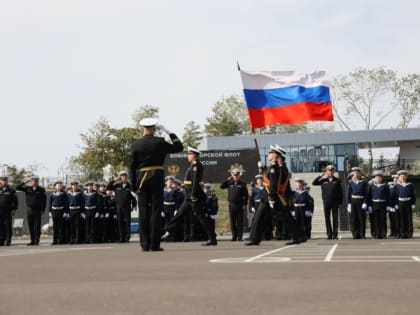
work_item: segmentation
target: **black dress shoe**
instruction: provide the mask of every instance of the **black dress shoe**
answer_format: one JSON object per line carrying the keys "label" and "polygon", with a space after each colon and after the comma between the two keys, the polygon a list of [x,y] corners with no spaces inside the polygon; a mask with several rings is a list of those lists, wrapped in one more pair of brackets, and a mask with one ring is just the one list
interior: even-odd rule
{"label": "black dress shoe", "polygon": [[25,244],[28,246],[34,246],[35,244],[35,242],[30,241],[32,242]]}
{"label": "black dress shoe", "polygon": [[210,240],[206,241],[207,242],[201,244],[201,246],[216,246],[217,244],[217,240]]}
{"label": "black dress shoe", "polygon": [[8,240],[5,244],[5,246],[11,246],[11,242],[9,241]]}
{"label": "black dress shoe", "polygon": [[244,244],[247,246],[257,246],[260,244],[252,241],[251,241]]}
{"label": "black dress shoe", "polygon": [[155,252],[160,251],[164,251],[164,249],[162,248],[154,248],[150,249],[150,251]]}
{"label": "black dress shoe", "polygon": [[300,242],[299,241],[295,241],[293,240],[288,242],[284,245],[290,246],[288,245],[300,244]]}
{"label": "black dress shoe", "polygon": [[231,241],[237,241],[237,239],[236,238],[232,238]]}

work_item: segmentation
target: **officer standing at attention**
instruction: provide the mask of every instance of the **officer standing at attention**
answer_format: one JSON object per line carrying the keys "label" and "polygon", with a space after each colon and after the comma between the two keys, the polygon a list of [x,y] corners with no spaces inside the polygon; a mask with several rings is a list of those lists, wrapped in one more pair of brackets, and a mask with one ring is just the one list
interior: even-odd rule
{"label": "officer standing at attention", "polygon": [[249,196],[246,184],[239,179],[241,174],[239,170],[235,169],[231,171],[231,176],[224,182],[220,186],[221,189],[228,189],[228,197],[230,222],[232,234],[232,241],[242,241],[243,231],[243,225],[244,213],[246,210],[247,205]]}
{"label": "officer standing at attention", "polygon": [[[335,168],[332,164],[325,167],[325,172],[320,175],[313,180],[312,185],[317,186],[321,186],[325,220],[328,239],[337,239],[338,231],[338,210],[342,202],[343,198],[343,194],[341,181],[338,177],[334,176]],[[331,226],[331,216],[332,215],[333,223]]]}
{"label": "officer standing at attention", "polygon": [[199,160],[200,151],[192,147],[188,147],[188,160],[190,165],[186,172],[184,180],[185,190],[185,198],[183,203],[173,218],[165,226],[166,233],[162,238],[166,240],[169,236],[175,234],[177,227],[177,223],[182,217],[185,212],[192,210],[195,215],[202,226],[209,240],[201,245],[204,246],[208,246],[217,245],[216,235],[212,233],[211,228],[206,218],[204,205],[205,199],[205,195],[200,184],[203,177],[203,165]]}
{"label": "officer standing at attention", "polygon": [[[39,178],[34,175],[31,179],[24,182],[17,186],[16,189],[25,193],[26,198],[27,212],[28,225],[30,233],[31,241],[26,245],[39,245],[40,238],[41,232],[41,217],[46,208],[46,204],[47,198],[45,190],[43,187],[39,186]],[[29,182],[31,182],[31,186],[25,185]]]}
{"label": "officer standing at attention", "polygon": [[[161,125],[157,126],[157,120],[153,118],[145,118],[139,122],[143,129],[143,137],[138,139],[132,144],[131,153],[131,165],[130,169],[131,175],[131,181],[134,186],[133,189],[137,193],[139,205],[140,235],[140,243],[143,251],[160,251],[164,250],[160,247],[161,231],[161,214],[163,209],[164,170],[163,165],[165,158],[168,153],[175,153],[183,150],[183,145],[176,135]],[[156,128],[157,127],[170,136],[172,143],[166,142],[164,138],[154,136]]]}
{"label": "officer standing at attention", "polygon": [[128,243],[130,238],[130,234],[131,213],[136,207],[137,203],[136,199],[132,193],[133,187],[128,181],[128,174],[125,170],[118,173],[118,178],[108,183],[107,190],[111,190],[115,192],[115,199],[117,215],[118,219],[119,239],[120,243]]}
{"label": "officer standing at attention", "polygon": [[53,241],[50,245],[64,244],[64,222],[68,215],[68,198],[66,193],[63,188],[63,184],[60,180],[54,183],[55,191],[50,195],[49,212],[51,218],[52,216],[53,224]]}
{"label": "officer standing at attention", "polygon": [[411,183],[407,182],[408,172],[405,170],[401,170],[397,172],[398,178],[398,182],[395,186],[393,190],[393,194],[392,198],[394,207],[399,210],[400,225],[399,226],[400,230],[399,234],[401,238],[412,238],[413,234],[413,226],[412,213],[416,206],[416,202],[415,189]]}
{"label": "officer standing at attention", "polygon": [[69,225],[70,231],[69,240],[70,244],[81,243],[83,238],[83,231],[82,224],[84,224],[84,220],[86,217],[84,210],[84,201],[83,192],[80,190],[78,181],[74,181],[70,183],[71,187],[70,191],[67,194],[69,205]]}
{"label": "officer standing at attention", "polygon": [[264,181],[265,191],[264,196],[256,212],[250,235],[250,241],[245,244],[246,246],[259,245],[262,239],[265,227],[265,217],[270,214],[270,210],[278,211],[280,212],[281,207],[280,202],[285,202],[280,200],[280,196],[285,199],[285,192],[290,188],[289,183],[290,175],[287,168],[283,163],[285,157],[284,152],[280,147],[274,146],[270,146],[269,154],[268,158],[270,162],[270,166],[268,168],[264,166],[261,161],[257,163],[261,170]]}
{"label": "officer standing at attention", "polygon": [[374,227],[375,235],[374,233],[373,237],[378,239],[382,239],[387,237],[386,212],[390,209],[391,197],[390,190],[388,184],[383,182],[383,175],[382,171],[374,171],[372,175],[374,178],[368,189],[368,205],[369,213],[373,213],[375,229]]}
{"label": "officer standing at attention", "polygon": [[16,191],[8,185],[8,176],[0,176],[0,246],[11,246],[12,230],[12,222],[13,212],[17,209],[18,205],[18,201]]}
{"label": "officer standing at attention", "polygon": [[84,208],[86,217],[85,218],[85,243],[93,243],[98,242],[98,222],[100,216],[103,212],[103,199],[99,196],[98,192],[94,190],[94,181],[87,181],[86,186],[87,190],[83,193],[84,201]]}
{"label": "officer standing at attention", "polygon": [[367,183],[361,176],[361,171],[359,167],[354,167],[351,169],[352,177],[348,184],[347,197],[347,203],[348,201],[347,209],[350,214],[351,224],[353,239],[365,239],[366,222],[367,200]]}

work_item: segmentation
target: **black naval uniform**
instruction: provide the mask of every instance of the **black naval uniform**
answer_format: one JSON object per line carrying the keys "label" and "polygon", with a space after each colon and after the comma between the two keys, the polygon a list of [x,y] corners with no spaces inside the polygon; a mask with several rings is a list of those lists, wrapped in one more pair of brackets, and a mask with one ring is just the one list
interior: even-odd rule
{"label": "black naval uniform", "polygon": [[215,221],[218,211],[218,200],[217,196],[213,193],[209,193],[206,197],[205,205],[207,222],[211,232],[214,235],[216,235],[215,230]]}
{"label": "black naval uniform", "polygon": [[415,207],[416,203],[415,188],[411,183],[397,183],[393,189],[392,202],[395,208],[398,208],[399,212],[399,234],[401,238],[412,238],[413,234],[413,227],[412,212]]}
{"label": "black naval uniform", "polygon": [[184,180],[185,190],[185,197],[184,201],[174,217],[165,225],[165,230],[171,234],[176,232],[178,222],[186,211],[192,211],[200,222],[207,236],[208,240],[204,245],[217,245],[216,235],[211,230],[211,228],[206,218],[204,206],[205,199],[205,195],[200,185],[203,175],[203,164],[198,160],[194,160],[190,165],[186,172]]}
{"label": "black naval uniform", "polygon": [[129,242],[130,237],[131,233],[130,231],[131,215],[131,211],[136,207],[137,203],[136,199],[132,193],[133,189],[131,183],[123,183],[119,181],[112,181],[108,184],[107,189],[115,191],[115,201],[118,220],[119,238],[119,242]]}
{"label": "black naval uniform", "polygon": [[69,214],[70,236],[70,244],[82,243],[83,237],[83,231],[82,224],[84,224],[84,221],[81,216],[85,216],[84,209],[84,200],[82,191],[78,191],[74,192],[70,191],[67,194],[69,202]]}
{"label": "black naval uniform", "polygon": [[150,250],[155,251],[161,250],[160,246],[161,232],[161,213],[163,210],[163,200],[164,174],[163,165],[166,154],[179,152],[183,150],[183,145],[174,133],[169,135],[173,144],[166,142],[163,138],[150,135],[146,135],[136,140],[133,144],[131,150],[131,165],[130,169],[131,181],[134,185],[133,190],[137,192],[138,196],[139,207],[140,243],[143,250],[146,251]]}
{"label": "black naval uniform", "polygon": [[84,197],[85,222],[85,243],[94,243],[100,241],[99,236],[99,224],[100,216],[103,215],[103,197],[99,195],[99,193],[95,191],[89,192],[85,191],[83,195]]}
{"label": "black naval uniform", "polygon": [[303,190],[294,190],[292,193],[292,203],[293,219],[294,217],[293,224],[294,222],[293,231],[293,239],[295,243],[298,243],[306,241],[305,224],[305,215],[306,211],[310,211],[310,199],[307,191]]}
{"label": "black naval uniform", "polygon": [[17,190],[24,192],[26,197],[27,215],[28,224],[31,240],[30,245],[39,245],[40,238],[41,232],[41,217],[46,208],[46,204],[47,198],[45,190],[42,186],[38,186],[35,188],[31,186],[27,186],[23,183],[16,187],[16,191]]}
{"label": "black naval uniform", "polygon": [[349,182],[347,194],[347,200],[351,207],[351,211],[350,216],[353,239],[358,239],[365,238],[366,226],[366,210],[368,209],[363,209],[363,205],[367,205],[367,183],[363,178],[355,182],[352,178]]}
{"label": "black naval uniform", "polygon": [[104,242],[109,242],[107,243],[113,242],[118,239],[119,241],[119,236],[117,216],[116,207],[115,197],[111,195],[104,195],[104,202]]}
{"label": "black naval uniform", "polygon": [[375,228],[373,229],[374,233],[373,237],[380,239],[386,238],[387,231],[386,216],[387,208],[389,207],[391,199],[390,189],[387,183],[376,184],[375,181],[369,185],[368,192],[368,201],[369,207],[371,207],[373,212],[374,222]]}
{"label": "black naval uniform", "polygon": [[[278,189],[278,185],[283,177],[280,173],[280,167],[277,161],[273,161],[268,168],[263,168],[264,180],[264,184],[266,188],[264,194],[254,217],[254,222],[251,228],[250,237],[250,242],[246,245],[259,245],[263,237],[264,232],[265,228],[265,219],[267,215],[270,215],[271,211],[276,211],[280,214],[281,208]],[[288,180],[288,176],[283,179]]]}
{"label": "black naval uniform", "polygon": [[53,245],[58,244],[65,244],[65,234],[64,226],[65,220],[68,214],[69,209],[68,208],[68,198],[66,192],[62,191],[55,191],[50,195],[49,211],[53,220]]}
{"label": "black naval uniform", "polygon": [[0,188],[0,246],[10,246],[11,242],[12,232],[12,211],[17,209],[18,205],[18,201],[16,191],[9,186]]}
{"label": "black naval uniform", "polygon": [[229,209],[230,223],[232,234],[232,241],[242,241],[243,231],[244,207],[247,205],[249,196],[246,184],[240,180],[236,182],[232,180],[227,180],[220,185],[220,189],[228,189],[228,197]]}
{"label": "black naval uniform", "polygon": [[311,239],[312,221],[312,219],[314,211],[314,200],[312,196],[311,196],[308,191],[308,199],[309,199],[306,211],[305,212],[304,225],[305,223],[305,236],[307,240]]}
{"label": "black naval uniform", "polygon": [[[314,179],[312,183],[315,186],[320,185],[321,187],[324,210],[325,219],[327,234],[328,239],[336,239],[338,234],[338,215],[339,205],[342,204],[343,198],[343,194],[341,180],[335,176],[329,177],[324,177],[321,175]],[[333,222],[331,226],[331,216],[332,215]]]}

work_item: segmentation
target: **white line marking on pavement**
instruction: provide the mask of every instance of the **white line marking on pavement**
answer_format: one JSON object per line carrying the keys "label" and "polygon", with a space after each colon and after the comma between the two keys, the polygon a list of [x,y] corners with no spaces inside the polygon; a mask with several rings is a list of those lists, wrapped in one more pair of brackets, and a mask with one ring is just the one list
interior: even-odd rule
{"label": "white line marking on pavement", "polygon": [[414,256],[411,258],[415,261],[420,262],[420,257],[418,256]]}
{"label": "white line marking on pavement", "polygon": [[280,251],[282,251],[286,249],[294,247],[296,245],[290,245],[288,246],[282,247],[265,253],[249,258],[244,261],[245,262],[250,263],[248,262],[253,262],[258,259]]}
{"label": "white line marking on pavement", "polygon": [[78,251],[88,250],[107,249],[111,249],[114,247],[85,247],[81,248],[72,248],[52,249],[41,249],[21,250],[10,250],[2,252],[0,252],[0,257],[20,255],[40,254],[53,253],[65,252]]}
{"label": "white line marking on pavement", "polygon": [[333,245],[331,249],[329,251],[327,255],[324,260],[326,262],[327,262],[331,261],[335,251],[338,246],[338,244],[334,244],[336,245]]}

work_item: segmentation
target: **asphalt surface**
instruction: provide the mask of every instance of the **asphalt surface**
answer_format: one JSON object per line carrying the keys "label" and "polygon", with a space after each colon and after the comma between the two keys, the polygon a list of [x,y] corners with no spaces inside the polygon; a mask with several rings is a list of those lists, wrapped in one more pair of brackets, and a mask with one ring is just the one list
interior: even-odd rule
{"label": "asphalt surface", "polygon": [[220,241],[218,246],[201,247],[199,243],[163,243],[164,252],[141,252],[137,242],[123,244],[77,245],[50,246],[48,241],[36,247],[19,244],[0,248],[0,314],[187,314],[418,314],[420,310],[419,288],[420,284],[420,239],[402,240],[353,240],[344,238],[338,241],[316,239],[297,246],[285,246],[283,241],[262,242],[260,246],[246,247],[243,242]]}

